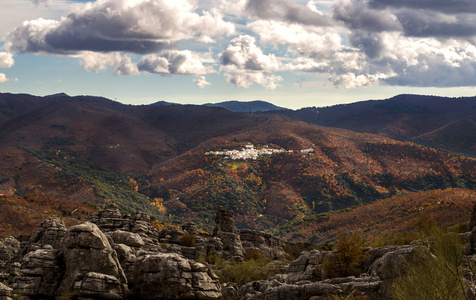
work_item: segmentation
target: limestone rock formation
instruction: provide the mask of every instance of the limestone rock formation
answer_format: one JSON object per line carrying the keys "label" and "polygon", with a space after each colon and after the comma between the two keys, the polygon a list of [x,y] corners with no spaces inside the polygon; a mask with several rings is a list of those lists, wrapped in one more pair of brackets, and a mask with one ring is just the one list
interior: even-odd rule
{"label": "limestone rock formation", "polygon": [[152,251],[158,251],[159,247],[159,242],[158,238],[159,232],[151,226],[150,217],[145,213],[138,211],[134,215],[128,214],[121,214],[118,209],[107,209],[100,211],[96,214],[89,217],[88,221],[97,225],[104,233],[120,230],[120,231],[134,233],[140,236],[144,244],[144,249]]}
{"label": "limestone rock formation", "polygon": [[[89,286],[88,282],[101,280],[105,281],[99,285],[114,286],[113,290],[118,292],[113,296],[107,296],[117,298],[124,297],[127,292],[127,280],[117,257],[117,253],[113,249],[104,233],[102,233],[96,225],[87,221],[86,223],[70,227],[63,241],[63,248],[65,268],[65,275],[61,284],[59,293],[70,292],[74,292],[78,295],[83,296],[91,296],[91,289],[82,289],[83,285]],[[111,277],[116,279],[111,282]],[[97,297],[105,296],[101,294]],[[107,276],[97,275],[102,274]],[[116,287],[116,282],[119,287]]]}
{"label": "limestone rock formation", "polygon": [[20,242],[13,237],[8,237],[4,239],[0,239],[0,268],[4,268],[8,262],[9,262],[13,259],[20,249]]}
{"label": "limestone rock formation", "polygon": [[276,259],[282,257],[285,253],[284,248],[286,243],[282,239],[275,237],[268,233],[257,231],[250,230],[246,229],[239,230],[241,242],[246,252],[250,249],[257,249],[268,257],[272,259]]}
{"label": "limestone rock formation", "polygon": [[34,246],[38,247],[42,247],[45,245],[51,245],[55,249],[61,249],[61,244],[63,239],[66,234],[67,230],[64,222],[56,218],[51,218],[46,220],[42,223],[40,229],[32,237],[29,242],[30,244],[30,252]]}
{"label": "limestone rock formation", "polygon": [[233,212],[221,206],[218,206],[218,210],[216,214],[215,220],[216,226],[214,229],[213,234],[214,237],[218,237],[223,243],[223,255],[225,259],[230,259],[238,261],[242,261],[244,257],[244,249],[241,242],[239,231],[235,225]]}
{"label": "limestone rock formation", "polygon": [[65,271],[62,267],[59,261],[58,250],[53,249],[51,245],[47,244],[42,248],[29,253],[22,259],[20,273],[15,279],[13,286],[15,293],[19,293],[27,296],[44,297],[53,297],[57,290],[60,281]]}
{"label": "limestone rock formation", "polygon": [[136,281],[134,285],[134,291],[141,299],[219,299],[221,296],[221,287],[218,281],[218,277],[205,265],[187,259],[179,254],[171,253],[160,253],[140,256],[134,266],[134,277]]}
{"label": "limestone rock formation", "polygon": [[297,259],[291,263],[286,271],[286,281],[289,283],[294,283],[305,280],[313,281],[320,280],[322,277],[321,271],[318,267],[324,260],[325,255],[317,250],[312,250],[309,252],[304,250]]}

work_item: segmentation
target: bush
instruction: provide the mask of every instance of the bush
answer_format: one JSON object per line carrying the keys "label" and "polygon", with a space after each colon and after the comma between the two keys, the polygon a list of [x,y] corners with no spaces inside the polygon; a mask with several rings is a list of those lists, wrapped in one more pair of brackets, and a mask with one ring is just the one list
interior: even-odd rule
{"label": "bush", "polygon": [[360,236],[355,235],[339,234],[339,239],[334,248],[336,251],[327,256],[322,266],[326,278],[330,278],[352,276],[357,276],[364,272],[362,268],[367,256],[363,251],[364,244]]}
{"label": "bush", "polygon": [[244,258],[246,261],[251,260],[257,260],[264,259],[265,257],[265,256],[260,250],[253,248],[249,249],[245,252]]}
{"label": "bush", "polygon": [[179,239],[180,244],[185,247],[195,247],[196,243],[195,235],[193,234],[183,234]]}
{"label": "bush", "polygon": [[457,234],[451,233],[449,234],[437,228],[432,235],[432,241],[430,245],[430,251],[437,257],[430,257],[427,255],[422,255],[418,262],[406,266],[401,276],[394,280],[390,291],[392,298],[397,300],[418,299],[451,300],[464,299],[468,299],[464,285],[464,278],[460,267],[463,257],[461,242]]}
{"label": "bush", "polygon": [[262,260],[264,259],[256,260],[252,259],[241,263],[232,262],[225,266],[224,270],[217,272],[221,283],[231,282],[236,283],[238,287],[240,287],[245,284],[254,281],[265,280],[269,277],[274,275],[280,272],[280,263],[272,263],[268,260]]}

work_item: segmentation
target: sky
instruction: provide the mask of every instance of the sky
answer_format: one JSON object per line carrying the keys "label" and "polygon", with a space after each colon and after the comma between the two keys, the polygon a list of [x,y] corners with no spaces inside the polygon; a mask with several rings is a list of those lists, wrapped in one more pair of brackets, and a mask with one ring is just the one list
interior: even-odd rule
{"label": "sky", "polygon": [[90,95],[101,96],[129,104],[147,104],[159,101],[196,104],[234,100],[262,100],[293,109],[312,106],[325,106],[371,99],[383,99],[404,93],[423,94],[455,97],[476,95],[476,1],[470,0],[162,0],[0,0],[0,92],[28,93],[40,96],[64,92],[70,95]]}

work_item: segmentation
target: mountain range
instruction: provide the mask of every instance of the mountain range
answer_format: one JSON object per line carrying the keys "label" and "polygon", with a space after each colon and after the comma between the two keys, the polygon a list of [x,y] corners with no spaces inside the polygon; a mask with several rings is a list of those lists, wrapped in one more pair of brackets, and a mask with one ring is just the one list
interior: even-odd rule
{"label": "mountain range", "polygon": [[[125,210],[143,209],[160,220],[170,222],[189,220],[197,223],[206,230],[210,230],[217,204],[234,210],[238,227],[269,230],[293,240],[309,240],[316,233],[310,234],[312,224],[321,224],[319,229],[326,238],[312,238],[319,242],[335,238],[337,229],[326,231],[321,222],[326,216],[356,207],[363,208],[390,203],[398,208],[395,198],[404,195],[408,203],[390,214],[402,214],[421,198],[418,193],[430,191],[440,196],[457,187],[458,195],[470,195],[476,188],[476,160],[470,156],[475,154],[474,122],[476,113],[476,98],[454,99],[428,96],[402,95],[386,100],[361,102],[324,108],[306,108],[299,110],[279,110],[257,113],[234,112],[228,109],[203,105],[126,105],[100,97],[59,94],[43,97],[21,94],[0,94],[0,194],[14,204],[12,197],[30,197],[38,195],[101,207],[113,205]],[[260,156],[255,160],[232,160],[214,153],[250,148],[252,143],[256,149],[273,149],[281,151],[271,156]],[[434,219],[444,221],[448,210],[429,210]],[[457,196],[454,207],[465,207],[471,197]],[[395,231],[408,229],[419,213],[414,213],[404,227],[397,227]],[[375,229],[369,236],[377,237],[386,230]],[[9,224],[8,218],[0,216],[0,224]],[[460,213],[461,221],[469,217]],[[423,145],[437,147],[444,150],[428,148]]]}

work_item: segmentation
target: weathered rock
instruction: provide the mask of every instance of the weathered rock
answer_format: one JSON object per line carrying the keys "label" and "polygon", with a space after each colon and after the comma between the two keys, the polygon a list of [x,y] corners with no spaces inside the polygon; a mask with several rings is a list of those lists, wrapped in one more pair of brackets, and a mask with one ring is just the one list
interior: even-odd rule
{"label": "weathered rock", "polygon": [[135,215],[125,214],[122,215],[118,209],[107,209],[98,212],[98,213],[89,217],[88,220],[92,223],[96,224],[103,232],[112,232],[117,230],[134,233],[139,235],[144,243],[144,249],[151,251],[158,251],[159,247],[159,239],[158,241],[159,232],[151,226],[150,217],[145,213],[138,211]]}
{"label": "weathered rock", "polygon": [[20,249],[20,242],[13,237],[8,237],[4,239],[0,239],[0,269],[5,268],[6,264],[10,262],[18,252]]}
{"label": "weathered rock", "polygon": [[358,278],[354,277],[338,278],[316,282],[307,281],[302,281],[291,284],[284,283],[275,279],[270,279],[266,281],[256,281],[243,285],[240,289],[240,294],[245,295],[245,299],[262,300],[269,300],[274,299],[278,300],[285,299],[301,300],[315,299],[326,299],[330,295],[347,295],[351,293],[364,296],[368,299],[375,300],[382,300],[381,289],[382,281],[377,277],[363,276]]}
{"label": "weathered rock", "polygon": [[189,260],[182,256],[174,253],[160,253],[156,254],[139,256],[134,267],[134,279],[135,277],[134,291],[136,295],[144,299],[219,299],[221,296],[221,287],[218,281],[218,277],[205,265]]}
{"label": "weathered rock", "polygon": [[341,294],[344,292],[336,285],[319,282],[308,283],[304,284],[284,284],[277,281],[261,281],[259,282],[253,282],[245,285],[240,288],[240,293],[245,294],[245,299],[254,300],[285,300],[289,299],[298,300],[307,300],[313,296],[324,296],[334,294]]}
{"label": "weathered rock", "polygon": [[222,299],[239,299],[240,297],[236,283],[226,283],[222,284]]}
{"label": "weathered rock", "polygon": [[312,250],[309,252],[304,250],[301,254],[296,260],[291,263],[286,271],[287,279],[286,279],[288,283],[294,283],[299,281],[308,280],[312,281],[321,280],[322,276],[319,266],[324,260],[325,254],[317,250]]}
{"label": "weathered rock", "polygon": [[285,244],[284,240],[273,236],[271,234],[259,231],[254,231],[246,229],[239,230],[242,245],[246,252],[249,249],[257,249],[271,259],[275,259],[281,257],[285,254],[284,248]]}
{"label": "weathered rock", "polygon": [[244,249],[242,245],[238,229],[235,226],[233,215],[232,211],[228,210],[221,206],[218,206],[218,209],[215,220],[216,226],[213,232],[213,236],[219,238],[223,244],[223,257],[226,259],[231,259],[239,261],[242,261],[244,257]]}
{"label": "weathered rock", "polygon": [[4,284],[0,282],[0,300],[11,300],[12,293],[12,289],[7,286]]}
{"label": "weathered rock", "polygon": [[387,295],[389,287],[394,279],[402,275],[409,264],[416,264],[423,256],[434,257],[427,247],[407,245],[405,246],[399,246],[395,251],[388,252],[374,262],[369,269],[369,273],[374,276],[378,276],[383,281],[382,288],[382,294],[384,298]]}
{"label": "weathered rock", "polygon": [[112,240],[117,244],[123,244],[131,247],[142,248],[145,244],[143,240],[140,235],[136,233],[119,230],[114,230],[116,231],[111,231],[106,233],[107,236],[111,237]]}
{"label": "weathered rock", "polygon": [[117,244],[116,243],[115,248],[117,255],[119,261],[129,284],[131,286],[133,285],[134,281],[133,273],[134,267],[134,265],[137,259],[137,251],[130,247],[126,245],[122,244]]}
{"label": "weathered rock", "polygon": [[185,233],[190,234],[198,235],[198,228],[196,224],[192,222],[187,222],[182,225],[182,229]]}
{"label": "weathered rock", "polygon": [[113,276],[100,273],[90,272],[88,273],[79,275],[75,278],[73,286],[73,294],[83,298],[104,299],[124,299],[124,293],[122,284],[117,278]]}
{"label": "weathered rock", "polygon": [[[65,267],[65,274],[60,287],[59,294],[70,291],[78,291],[75,285],[78,282],[83,282],[84,278],[88,278],[87,274],[92,272],[111,276],[117,279],[121,284],[121,295],[124,296],[127,291],[127,281],[122,268],[117,258],[117,253],[112,248],[105,234],[100,231],[98,227],[94,224],[87,222],[85,223],[71,227],[68,231],[64,239],[63,247]],[[90,296],[88,291],[85,296]]]}
{"label": "weathered rock", "polygon": [[174,227],[167,227],[160,231],[158,236],[161,243],[168,243],[180,245],[180,238],[187,233]]}
{"label": "weathered rock", "polygon": [[55,249],[61,249],[63,239],[66,234],[67,230],[64,222],[59,219],[55,218],[51,218],[44,221],[41,225],[40,229],[32,237],[29,242],[30,244],[34,244],[41,248],[45,245],[51,245]]}
{"label": "weathered rock", "polygon": [[13,288],[16,294],[18,293],[29,296],[42,297],[54,297],[60,281],[64,274],[64,270],[58,258],[58,250],[53,249],[51,245],[48,244],[43,247],[27,254],[22,260],[19,275],[15,277]]}

